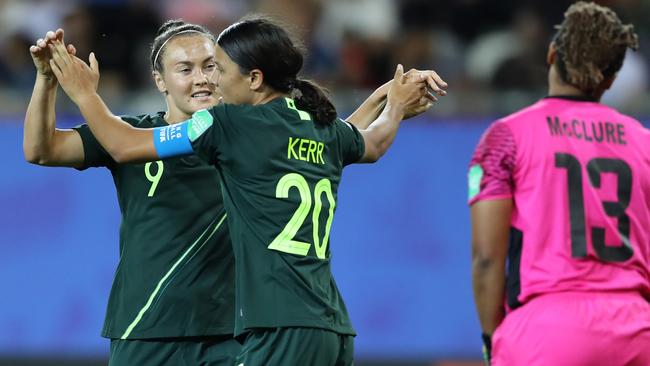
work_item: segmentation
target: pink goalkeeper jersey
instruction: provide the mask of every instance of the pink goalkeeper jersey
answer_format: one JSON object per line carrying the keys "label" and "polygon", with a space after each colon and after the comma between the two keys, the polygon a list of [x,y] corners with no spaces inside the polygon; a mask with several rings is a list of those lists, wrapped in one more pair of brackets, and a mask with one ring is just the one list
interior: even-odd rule
{"label": "pink goalkeeper jersey", "polygon": [[540,294],[563,291],[638,291],[650,299],[650,133],[636,120],[599,103],[559,97],[544,99],[527,108],[493,123],[483,136],[472,158],[469,175],[470,205],[477,201],[512,197],[514,203],[508,261],[507,298],[509,307],[514,308]]}

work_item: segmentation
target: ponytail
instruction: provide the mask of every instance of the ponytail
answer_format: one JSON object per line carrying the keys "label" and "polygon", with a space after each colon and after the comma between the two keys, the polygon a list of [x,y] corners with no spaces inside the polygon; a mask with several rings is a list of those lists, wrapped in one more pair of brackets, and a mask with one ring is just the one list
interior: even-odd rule
{"label": "ponytail", "polygon": [[292,93],[297,109],[303,110],[311,114],[314,118],[315,122],[325,125],[331,124],[337,116],[337,111],[333,104],[328,97],[328,91],[312,81],[303,79],[297,78],[294,84],[294,89]]}

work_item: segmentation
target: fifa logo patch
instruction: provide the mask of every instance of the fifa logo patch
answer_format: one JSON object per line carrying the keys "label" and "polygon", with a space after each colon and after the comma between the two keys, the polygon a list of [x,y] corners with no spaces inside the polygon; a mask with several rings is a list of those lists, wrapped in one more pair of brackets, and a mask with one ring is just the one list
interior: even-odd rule
{"label": "fifa logo patch", "polygon": [[209,128],[213,125],[213,117],[205,108],[194,113],[189,121],[188,126],[188,136],[191,142],[193,142],[200,136]]}
{"label": "fifa logo patch", "polygon": [[480,186],[482,179],[484,173],[482,167],[479,165],[473,165],[470,169],[468,175],[468,195],[470,200],[480,193]]}

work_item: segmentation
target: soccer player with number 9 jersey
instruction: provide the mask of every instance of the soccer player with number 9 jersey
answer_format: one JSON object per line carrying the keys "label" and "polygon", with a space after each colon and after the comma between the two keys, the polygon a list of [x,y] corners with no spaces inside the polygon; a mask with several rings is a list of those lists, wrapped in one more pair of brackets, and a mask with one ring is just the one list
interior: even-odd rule
{"label": "soccer player with number 9 jersey", "polygon": [[[114,181],[121,214],[119,260],[108,302],[102,336],[110,339],[109,366],[135,365],[152,366],[187,363],[192,364],[232,363],[242,346],[233,338],[234,316],[234,260],[227,227],[227,219],[220,191],[213,188],[221,182],[217,172],[198,157],[182,157],[139,164],[124,164],[103,149],[86,124],[68,130],[56,128],[55,99],[58,83],[49,63],[52,57],[47,45],[55,39],[63,40],[63,29],[48,33],[30,48],[38,72],[32,97],[25,116],[24,143],[25,159],[36,164],[77,168],[108,167]],[[152,44],[150,60],[153,75],[168,108],[157,113],[120,117],[128,124],[139,127],[172,126],[189,118],[193,112],[217,104],[218,96],[210,91],[203,73],[214,69],[215,37],[202,26],[171,19],[163,24]]]}
{"label": "soccer player with number 9 jersey", "polygon": [[482,137],[471,160],[469,171],[469,201],[471,208],[474,295],[482,328],[487,362],[493,365],[650,365],[650,186],[650,133],[636,120],[600,103],[601,96],[612,84],[629,48],[637,49],[638,41],[632,25],[623,25],[613,10],[590,3],[578,2],[568,9],[548,52],[549,74],[549,97],[492,124]]}

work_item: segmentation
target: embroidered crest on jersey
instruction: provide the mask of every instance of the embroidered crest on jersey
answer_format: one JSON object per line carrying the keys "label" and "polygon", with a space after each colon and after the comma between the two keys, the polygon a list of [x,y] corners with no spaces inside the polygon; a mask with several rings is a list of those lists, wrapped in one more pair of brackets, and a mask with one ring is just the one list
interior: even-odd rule
{"label": "embroidered crest on jersey", "polygon": [[468,174],[468,178],[469,198],[470,200],[480,193],[480,186],[484,171],[481,166],[477,164],[472,166],[471,167]]}
{"label": "embroidered crest on jersey", "polygon": [[189,121],[188,126],[188,136],[191,142],[193,142],[207,130],[213,123],[213,117],[205,108],[194,113]]}

